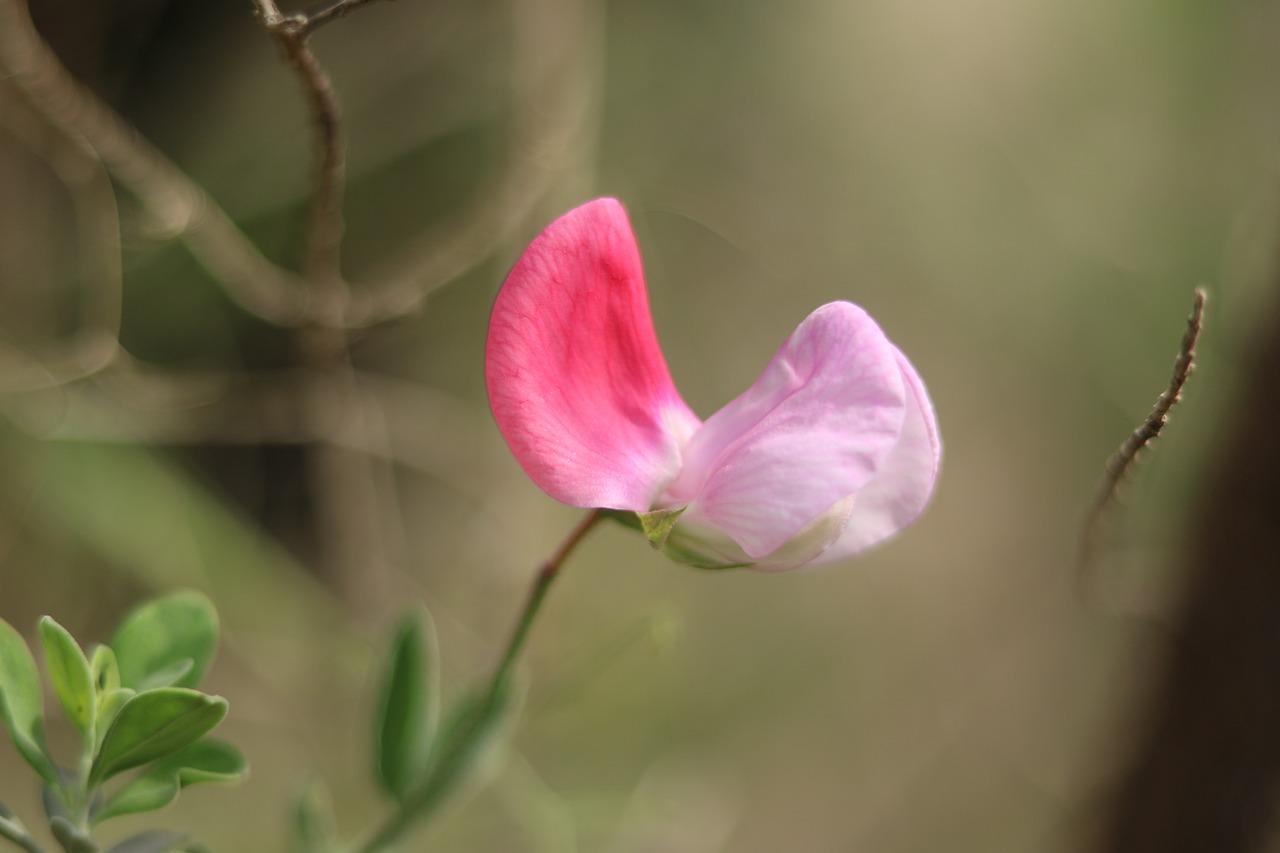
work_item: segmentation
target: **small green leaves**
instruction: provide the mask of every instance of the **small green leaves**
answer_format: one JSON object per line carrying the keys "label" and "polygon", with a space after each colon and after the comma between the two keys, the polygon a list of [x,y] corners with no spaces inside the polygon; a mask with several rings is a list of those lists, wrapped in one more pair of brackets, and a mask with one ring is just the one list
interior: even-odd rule
{"label": "small green leaves", "polygon": [[222,720],[228,708],[224,699],[183,688],[158,688],[136,694],[123,705],[105,736],[88,778],[91,784],[100,783],[120,772],[166,757],[199,739]]}
{"label": "small green leaves", "polygon": [[434,628],[426,611],[422,609],[408,616],[397,631],[384,682],[376,736],[377,778],[389,795],[400,801],[421,781],[425,770],[438,716],[438,669]]}
{"label": "small green leaves", "polygon": [[236,748],[222,741],[209,739],[198,741],[160,760],[109,799],[93,819],[95,823],[121,815],[156,810],[172,802],[181,789],[193,784],[211,782],[234,782],[246,776],[247,768],[243,755]]}
{"label": "small green leaves", "polygon": [[47,672],[68,720],[81,732],[87,748],[91,750],[93,745],[96,704],[94,681],[89,662],[80,647],[70,633],[50,617],[44,616],[39,623],[39,630],[44,649]]}
{"label": "small green leaves", "polygon": [[[96,645],[88,656],[70,633],[49,616],[37,624],[48,679],[67,720],[81,735],[82,753],[64,769],[56,764],[45,743],[41,682],[36,663],[21,634],[0,619],[0,715],[20,753],[43,778],[42,799],[49,830],[64,853],[99,853],[89,827],[111,817],[157,809],[171,802],[183,787],[202,782],[235,782],[247,773],[242,753],[224,742],[200,739],[227,715],[226,700],[194,690],[213,655],[219,626],[212,606],[202,594],[187,592],[161,598],[132,612],[115,634],[116,647]],[[181,834],[153,829],[119,842],[108,853],[159,853],[203,850]],[[31,852],[41,849],[14,815],[0,803],[0,836]],[[102,785],[121,772],[141,768],[140,772],[105,801]]]}
{"label": "small green leaves", "polygon": [[198,685],[216,649],[218,634],[218,618],[212,603],[202,593],[187,591],[166,596],[145,604],[126,617],[110,644],[118,661],[121,685],[141,691],[152,687],[171,686],[193,688]]}
{"label": "small green leaves", "polygon": [[38,671],[34,660],[22,636],[6,622],[0,619],[0,713],[20,754],[47,782],[56,782],[57,774],[44,746],[42,698]]}

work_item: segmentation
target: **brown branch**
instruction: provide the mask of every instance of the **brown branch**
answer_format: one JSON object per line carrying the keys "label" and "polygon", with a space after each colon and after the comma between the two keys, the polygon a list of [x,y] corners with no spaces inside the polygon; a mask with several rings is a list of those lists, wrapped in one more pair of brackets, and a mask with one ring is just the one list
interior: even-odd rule
{"label": "brown branch", "polygon": [[341,111],[330,79],[310,47],[309,38],[309,19],[303,15],[283,15],[274,0],[254,0],[259,18],[278,44],[286,61],[295,72],[307,98],[316,133],[317,161],[306,253],[303,264],[304,273],[316,290],[311,316],[313,320],[325,326],[340,327],[344,322],[347,288],[341,273],[340,251],[344,228],[342,210],[345,178],[346,156]]}
{"label": "brown branch", "polygon": [[295,325],[305,317],[308,297],[298,278],[269,261],[205,192],[106,105],[73,78],[35,29],[22,0],[0,0],[0,63],[9,81],[46,120],[69,138],[85,140],[115,179],[140,201],[157,222],[160,234],[182,239],[208,271],[224,286],[229,296],[246,311],[278,325]]}
{"label": "brown branch", "polygon": [[307,33],[313,32],[317,29],[326,24],[345,17],[360,8],[380,1],[378,0],[334,0],[334,1],[308,11],[305,15],[305,29]]}
{"label": "brown branch", "polygon": [[1280,410],[1280,291],[1272,287],[1252,353],[1240,361],[1240,391],[1234,405],[1214,420],[1216,452],[1209,460],[1186,525],[1188,532],[1182,559],[1188,572],[1180,590],[1181,602],[1139,730],[1125,735],[1135,748],[1116,787],[1108,819],[1095,849],[1107,853],[1259,853],[1276,850],[1280,826],[1280,569],[1280,448],[1274,436]]}
{"label": "brown branch", "polygon": [[1150,413],[1107,462],[1103,482],[1087,514],[1081,538],[1080,562],[1082,577],[1092,564],[1101,534],[1101,528],[1108,509],[1115,499],[1122,481],[1137,460],[1140,453],[1157,438],[1167,422],[1170,411],[1180,400],[1182,391],[1195,366],[1195,350],[1202,328],[1207,297],[1204,288],[1196,288],[1194,295],[1194,303],[1179,350],[1168,387],[1158,398]]}

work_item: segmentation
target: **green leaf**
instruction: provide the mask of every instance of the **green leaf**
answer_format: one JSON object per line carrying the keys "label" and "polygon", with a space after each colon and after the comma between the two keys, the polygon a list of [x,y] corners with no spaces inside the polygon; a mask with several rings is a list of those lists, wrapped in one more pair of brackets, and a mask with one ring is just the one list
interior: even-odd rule
{"label": "green leaf", "polygon": [[216,611],[207,597],[196,591],[184,591],[156,599],[143,605],[127,616],[110,644],[118,661],[121,685],[140,691],[155,686],[168,686],[159,683],[168,680],[173,686],[192,688],[198,686],[215,652],[218,636],[218,619]]}
{"label": "green leaf", "polygon": [[137,692],[142,692],[146,690],[162,687],[179,686],[193,686],[179,684],[194,668],[194,661],[190,658],[183,658],[150,673],[137,688]]}
{"label": "green leaf", "polygon": [[55,692],[69,720],[82,734],[87,748],[92,747],[96,707],[94,681],[89,662],[78,644],[68,631],[49,616],[44,616],[39,623],[39,629],[44,648],[46,667]]}
{"label": "green leaf", "polygon": [[42,698],[39,676],[35,661],[22,636],[5,621],[0,619],[0,713],[20,754],[45,780],[52,783],[59,778],[44,743]]}
{"label": "green leaf", "polygon": [[438,667],[434,627],[426,610],[421,609],[406,617],[395,636],[384,682],[376,735],[376,771],[379,782],[392,797],[402,802],[410,790],[421,782],[426,767],[438,717]]}
{"label": "green leaf", "polygon": [[136,691],[128,688],[118,688],[105,693],[99,697],[97,713],[97,747],[101,748],[101,743],[115,718],[123,706],[136,695]]}
{"label": "green leaf", "polygon": [[334,819],[332,800],[329,790],[322,782],[314,781],[305,786],[299,794],[294,812],[292,832],[293,836],[293,850],[297,853],[329,853],[336,848],[337,831]]}
{"label": "green leaf", "polygon": [[223,741],[210,739],[198,741],[159,761],[109,799],[93,818],[94,824],[121,815],[150,811],[161,808],[174,800],[181,789],[193,784],[211,782],[235,782],[247,775],[247,763],[239,750]]}
{"label": "green leaf", "polygon": [[227,715],[226,699],[183,688],[159,688],[136,694],[123,705],[104,738],[89,776],[90,785],[97,784],[118,773],[170,755],[197,740],[220,722]]}
{"label": "green leaf", "polygon": [[56,816],[50,822],[50,828],[55,838],[66,853],[97,853],[101,849],[90,836],[75,827],[71,821],[64,817]]}
{"label": "green leaf", "polygon": [[120,688],[120,675],[116,656],[110,647],[102,645],[95,645],[90,656],[90,666],[94,688],[98,695],[100,705],[102,697],[111,692]]}
{"label": "green leaf", "polygon": [[169,830],[152,829],[144,831],[121,841],[109,849],[106,853],[170,853],[181,848],[190,839],[184,834]]}

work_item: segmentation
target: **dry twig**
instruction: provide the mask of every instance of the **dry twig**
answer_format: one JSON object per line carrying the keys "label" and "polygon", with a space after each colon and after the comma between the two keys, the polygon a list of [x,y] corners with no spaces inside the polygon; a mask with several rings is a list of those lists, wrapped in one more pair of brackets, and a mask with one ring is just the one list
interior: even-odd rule
{"label": "dry twig", "polygon": [[1108,509],[1116,498],[1120,485],[1142,451],[1156,439],[1167,422],[1169,413],[1173,406],[1180,401],[1183,388],[1195,367],[1195,349],[1201,332],[1207,296],[1204,288],[1196,288],[1194,295],[1194,303],[1174,366],[1169,386],[1158,398],[1150,413],[1107,462],[1103,483],[1089,510],[1082,533],[1080,560],[1082,574],[1091,566],[1101,533],[1100,529]]}
{"label": "dry twig", "polygon": [[328,23],[345,17],[360,8],[380,0],[334,0],[324,5],[309,11],[305,14],[305,31],[309,33]]}
{"label": "dry twig", "polygon": [[347,287],[341,272],[340,250],[344,227],[342,211],[346,165],[346,154],[341,112],[332,82],[312,50],[309,42],[310,20],[306,15],[283,15],[274,0],[254,0],[261,23],[278,43],[285,59],[297,75],[307,98],[316,132],[317,162],[306,253],[302,267],[306,277],[315,290],[316,301],[309,315],[312,322],[335,329],[345,325]]}

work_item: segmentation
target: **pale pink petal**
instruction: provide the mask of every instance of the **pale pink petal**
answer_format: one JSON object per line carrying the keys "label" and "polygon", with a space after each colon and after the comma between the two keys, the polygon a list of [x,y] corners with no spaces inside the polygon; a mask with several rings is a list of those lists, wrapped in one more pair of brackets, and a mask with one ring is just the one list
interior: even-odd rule
{"label": "pale pink petal", "polygon": [[841,301],[820,307],[798,327],[750,389],[713,416],[694,435],[685,450],[685,468],[661,501],[667,505],[689,505],[680,523],[725,531],[754,559],[770,554],[838,503],[871,482],[899,441],[906,410],[906,392],[895,350],[872,319],[862,309]]}
{"label": "pale pink petal", "polygon": [[491,405],[498,427],[520,464],[534,482],[555,499],[574,506],[646,511],[677,474],[681,463],[680,445],[699,424],[673,385],[653,329],[638,249],[625,212],[615,199],[600,199],[576,208],[553,222],[523,253],[504,284],[494,305],[486,351],[486,377]]}
{"label": "pale pink petal", "polygon": [[818,564],[840,559],[861,551],[893,535],[916,519],[922,512],[931,496],[939,468],[941,449],[934,412],[922,380],[904,355],[898,352],[897,356],[908,391],[907,414],[901,438],[874,478],[854,495],[852,511],[840,537],[812,563]]}

